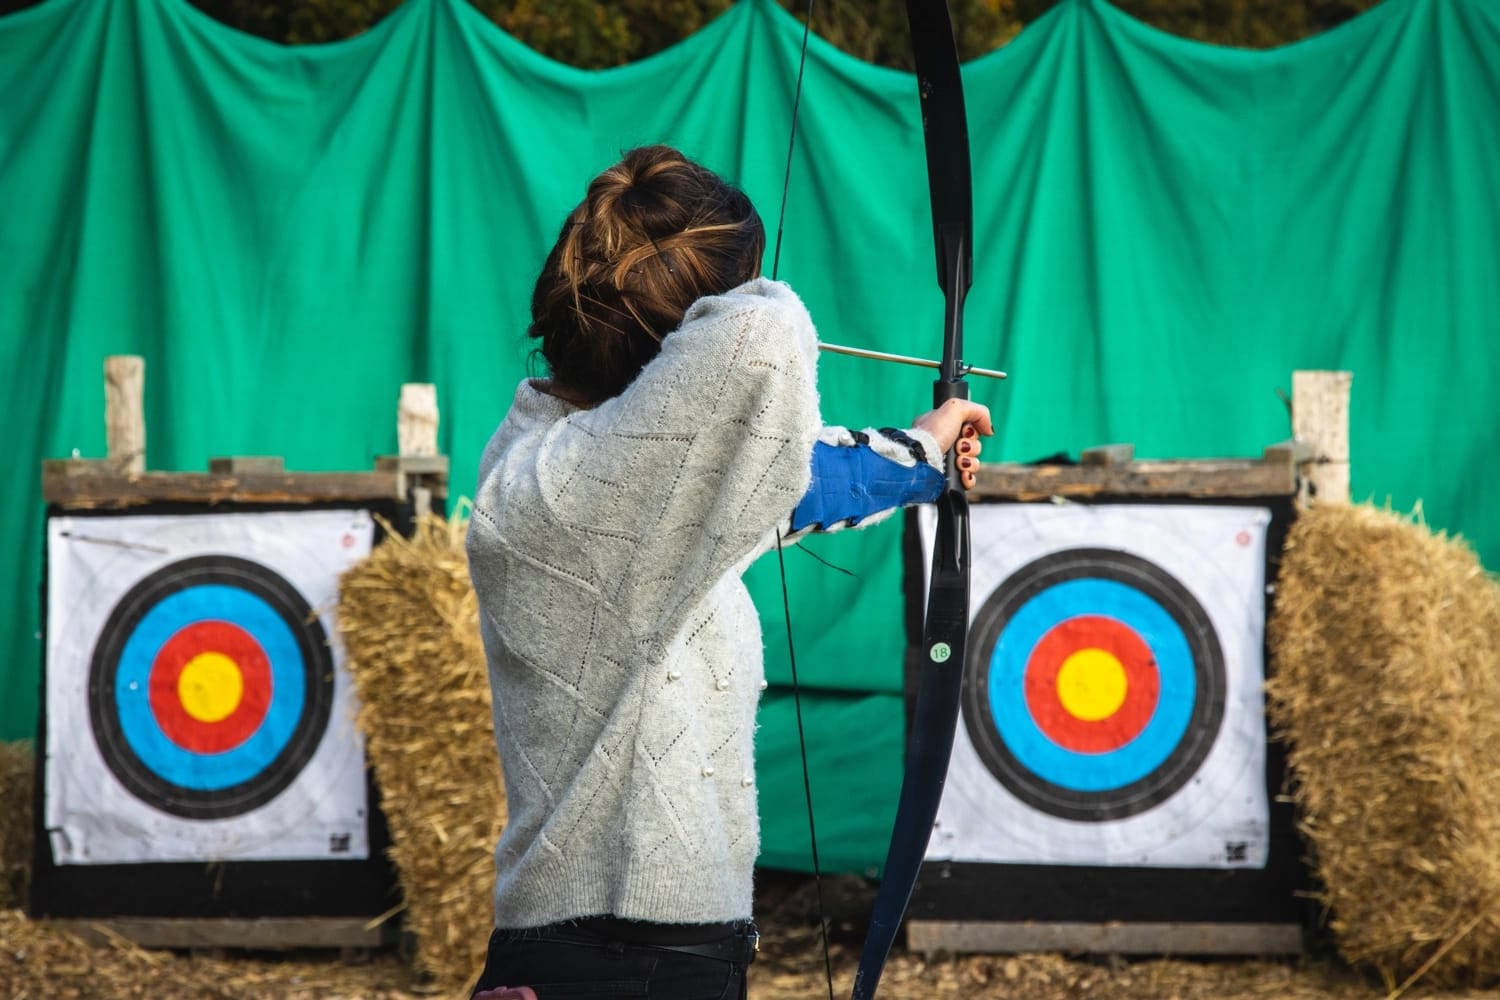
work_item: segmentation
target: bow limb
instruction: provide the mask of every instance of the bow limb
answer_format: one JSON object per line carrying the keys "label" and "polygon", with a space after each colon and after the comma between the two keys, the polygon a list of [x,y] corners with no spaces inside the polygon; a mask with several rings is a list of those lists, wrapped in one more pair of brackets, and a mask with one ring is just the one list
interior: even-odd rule
{"label": "bow limb", "polygon": [[[907,747],[905,773],[884,873],[852,989],[855,1000],[874,997],[881,973],[904,916],[930,838],[947,773],[958,717],[969,622],[970,535],[968,506],[953,455],[948,456],[948,487],[939,499],[922,648],[924,661]],[[945,298],[944,339],[940,378],[934,383],[934,406],[969,395],[962,355],[963,303],[972,282],[972,195],[967,126],[957,51],[946,0],[906,0],[922,112],[939,283]]]}

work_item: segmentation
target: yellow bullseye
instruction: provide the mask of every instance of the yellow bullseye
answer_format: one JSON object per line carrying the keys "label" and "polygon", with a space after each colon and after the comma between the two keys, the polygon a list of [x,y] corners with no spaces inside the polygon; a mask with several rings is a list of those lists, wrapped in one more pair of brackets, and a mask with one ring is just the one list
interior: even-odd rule
{"label": "yellow bullseye", "polygon": [[1085,648],[1072,653],[1060,667],[1056,682],[1058,696],[1064,708],[1073,716],[1084,721],[1098,721],[1112,716],[1123,704],[1127,695],[1128,681],[1124,667],[1114,655],[1097,648]]}
{"label": "yellow bullseye", "polygon": [[243,696],[244,681],[240,668],[233,659],[219,652],[205,652],[197,655],[184,665],[178,680],[178,694],[184,709],[192,718],[205,723],[219,722],[228,717],[239,705]]}

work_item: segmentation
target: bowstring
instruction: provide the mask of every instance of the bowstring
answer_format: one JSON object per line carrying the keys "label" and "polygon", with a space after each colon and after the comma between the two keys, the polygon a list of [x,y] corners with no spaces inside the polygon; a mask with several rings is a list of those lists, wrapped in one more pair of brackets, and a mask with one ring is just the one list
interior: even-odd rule
{"label": "bowstring", "polygon": [[[829,1000],[834,1000],[833,977],[828,935],[828,923],[821,881],[821,871],[801,700],[781,531],[778,526],[776,533],[776,547],[786,626],[789,664],[809,830],[811,860],[814,874],[819,923]],[[808,0],[796,79],[786,160],[771,274],[771,279],[777,281],[800,106],[813,9],[813,0]]]}
{"label": "bowstring", "polygon": [[814,1],[808,0],[795,87],[782,192],[778,216],[777,232],[773,256],[771,279],[776,281],[779,271],[779,261],[783,238],[784,221],[786,212],[804,76]]}

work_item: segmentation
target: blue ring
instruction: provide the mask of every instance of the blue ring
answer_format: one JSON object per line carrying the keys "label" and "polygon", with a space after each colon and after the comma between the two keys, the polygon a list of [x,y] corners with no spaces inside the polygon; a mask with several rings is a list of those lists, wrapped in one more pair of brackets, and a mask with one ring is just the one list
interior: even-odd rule
{"label": "blue ring", "polygon": [[[1005,626],[994,647],[989,666],[988,687],[991,713],[1000,736],[1020,764],[1053,785],[1080,792],[1100,792],[1121,788],[1148,776],[1168,760],[1189,728],[1197,694],[1194,662],[1187,638],[1173,617],[1155,600],[1139,590],[1113,580],[1091,577],[1070,579],[1047,588],[1026,601]],[[1025,673],[1034,647],[1048,631],[1067,620],[1084,615],[1111,617],[1136,632],[1152,652],[1160,679],[1158,705],[1142,732],[1124,746],[1105,753],[1080,753],[1058,745],[1040,729],[1030,714],[1025,695]]]}
{"label": "blue ring", "polygon": [[[140,620],[122,648],[115,683],[117,718],[128,745],[145,766],[170,783],[197,791],[218,791],[251,780],[274,762],[290,741],[303,714],[305,702],[305,667],[296,637],[284,619],[264,599],[244,589],[217,583],[187,587],[157,602]],[[182,628],[208,620],[226,621],[248,632],[261,646],[269,662],[272,688],[266,719],[243,743],[221,754],[203,754],[179,746],[159,727],[149,701],[149,675],[161,647]]]}

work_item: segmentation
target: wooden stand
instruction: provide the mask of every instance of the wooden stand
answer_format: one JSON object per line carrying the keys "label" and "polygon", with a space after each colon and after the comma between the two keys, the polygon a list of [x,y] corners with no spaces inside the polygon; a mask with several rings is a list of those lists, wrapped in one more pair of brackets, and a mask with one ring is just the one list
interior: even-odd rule
{"label": "wooden stand", "polygon": [[47,503],[74,510],[125,509],[152,503],[173,502],[215,505],[224,503],[281,504],[333,501],[365,502],[387,500],[410,503],[416,516],[431,512],[434,499],[447,497],[449,462],[437,449],[438,416],[434,386],[421,384],[403,386],[396,418],[400,455],[378,457],[372,472],[286,472],[282,458],[274,456],[211,457],[208,473],[146,472],[144,406],[144,362],[140,357],[118,356],[105,359],[107,458],[44,460],[42,469],[43,497]]}
{"label": "wooden stand", "polygon": [[45,502],[74,510],[126,509],[151,503],[178,502],[213,505],[222,503],[279,504],[320,501],[411,501],[415,506],[430,510],[433,497],[446,497],[449,459],[445,456],[418,458],[381,456],[372,472],[285,472],[281,457],[215,457],[207,473],[151,472],[120,472],[111,460],[64,459],[43,461],[43,495]]}
{"label": "wooden stand", "polygon": [[[1314,447],[1295,439],[1267,446],[1259,459],[1135,460],[1132,444],[1107,445],[1083,450],[1077,465],[982,464],[970,501],[1079,503],[1182,502],[1184,498],[1210,503],[1263,502],[1277,497],[1289,508],[1314,460]],[[906,923],[908,948],[921,953],[1013,953],[1055,951],[1102,954],[1259,955],[1297,954],[1303,950],[1303,928],[1296,922],[1240,922],[1137,920],[947,919],[963,907],[951,893],[931,917],[912,916]],[[941,886],[966,877],[962,865],[935,861],[924,864],[914,903],[915,913],[928,883]],[[1059,893],[1087,892],[1088,879],[1072,871],[1059,878]],[[1005,877],[999,876],[978,892],[1005,891]],[[1096,890],[1120,898],[1145,888]],[[1040,865],[1028,865],[1028,877],[1036,880]]]}
{"label": "wooden stand", "polygon": [[[925,863],[906,930],[909,949],[925,953],[994,953],[1060,951],[1105,954],[1259,955],[1299,954],[1304,946],[1304,926],[1295,921],[1295,881],[1305,878],[1288,805],[1272,802],[1273,857],[1266,870],[1244,874],[1266,880],[1253,888],[1254,898],[1286,898],[1287,915],[1213,905],[1190,911],[1177,904],[1156,905],[1135,920],[1109,919],[1131,910],[1128,899],[1162,900],[1161,882],[1173,870],[1031,865],[991,866],[957,860]],[[1272,503],[1283,511],[1281,526],[1307,503],[1347,502],[1349,493],[1349,372],[1294,372],[1293,438],[1268,447],[1255,459],[1136,460],[1132,444],[1113,444],[1084,450],[1077,465],[982,464],[969,499],[976,502],[1132,503],[1200,501],[1207,504]],[[1226,880],[1245,876],[1240,872],[1204,872],[1200,881],[1223,899],[1236,899]],[[1266,767],[1272,781],[1285,765],[1273,746]],[[1114,900],[1097,908],[1052,904],[1059,900]],[[1201,913],[1201,920],[1173,920],[1174,911]],[[1195,881],[1199,876],[1185,871],[1179,877]],[[1008,906],[992,906],[995,898],[1008,900]]]}
{"label": "wooden stand", "polygon": [[[280,456],[231,456],[210,458],[207,473],[147,471],[144,411],[144,362],[138,357],[111,357],[104,363],[108,458],[46,460],[42,469],[43,500],[64,513],[129,510],[156,504],[180,504],[209,509],[222,505],[231,510],[296,508],[301,505],[356,504],[387,512],[397,530],[405,530],[406,520],[440,508],[448,493],[449,458],[438,453],[436,395],[432,385],[403,387],[397,417],[401,455],[378,457],[373,470],[364,472],[288,472]],[[397,943],[400,923],[383,916],[142,917],[126,915],[74,916],[99,911],[91,906],[40,918],[87,940],[103,944],[122,938],[145,947],[208,949],[286,950],[309,948],[361,951]],[[45,836],[36,838],[36,866],[52,863]],[[181,865],[200,877],[206,865]],[[381,851],[377,860],[383,867],[391,864]],[[43,787],[39,757],[38,788]],[[228,862],[229,867],[258,863]]]}

